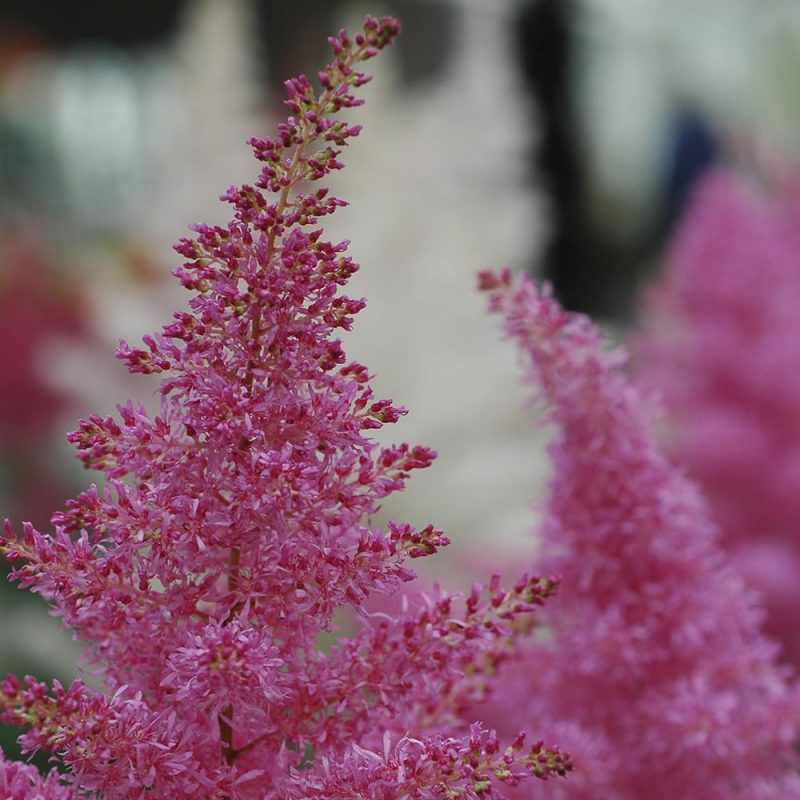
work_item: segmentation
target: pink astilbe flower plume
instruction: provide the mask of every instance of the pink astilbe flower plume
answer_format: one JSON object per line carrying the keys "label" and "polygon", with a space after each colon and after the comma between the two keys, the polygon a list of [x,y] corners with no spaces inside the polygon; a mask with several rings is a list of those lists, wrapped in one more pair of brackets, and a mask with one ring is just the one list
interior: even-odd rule
{"label": "pink astilbe flower plume", "polygon": [[671,245],[662,274],[644,298],[636,349],[637,378],[647,389],[658,393],[666,406],[668,424],[664,444],[670,454],[700,483],[722,532],[724,545],[750,584],[763,594],[768,615],[765,628],[783,644],[782,658],[800,667],[800,580],[800,505],[796,500],[800,480],[800,294],[800,177],[795,170],[769,191],[730,169],[710,172],[701,183]]}
{"label": "pink astilbe flower plume", "polygon": [[543,797],[618,800],[690,800],[800,796],[795,753],[800,705],[783,669],[775,666],[776,647],[759,633],[760,614],[750,594],[718,548],[717,533],[694,486],[669,464],[655,444],[650,412],[620,369],[625,359],[620,351],[608,350],[599,331],[586,318],[565,312],[547,291],[539,291],[528,279],[515,286],[507,273],[481,275],[493,310],[504,315],[508,332],[521,348],[527,370],[560,433],[550,449],[554,469],[543,527],[543,554],[535,566],[561,574],[562,590],[541,614],[548,631],[504,679],[503,707],[507,721],[536,720],[571,751],[576,765],[569,781],[544,787]]}
{"label": "pink astilbe flower plume", "polygon": [[[186,260],[174,273],[194,294],[189,308],[140,347],[122,343],[118,355],[133,373],[162,373],[160,412],[155,416],[128,402],[113,417],[89,416],[70,437],[86,467],[103,472],[105,487],[92,486],[53,517],[53,535],[24,524],[18,534],[6,521],[0,552],[13,563],[12,578],[48,599],[100,667],[108,693],[76,682],[67,688],[9,676],[0,685],[0,719],[28,728],[20,740],[24,750],[49,750],[67,770],[62,781],[0,760],[0,779],[21,797],[186,800],[361,797],[366,798],[491,797],[526,778],[564,775],[571,765],[565,754],[512,732],[506,745],[481,724],[462,721],[462,710],[492,696],[492,671],[514,654],[514,632],[555,589],[554,580],[524,577],[506,591],[495,578],[461,599],[436,591],[391,617],[364,612],[362,602],[374,592],[393,593],[414,577],[407,561],[432,554],[449,542],[441,531],[390,521],[383,530],[371,520],[383,497],[402,489],[411,471],[429,466],[435,455],[428,447],[377,446],[368,431],[396,421],[406,410],[372,394],[366,367],[348,361],[336,333],[347,330],[364,303],[339,293],[357,267],[340,244],[325,241],[317,222],[344,204],[312,184],[340,167],[340,149],[359,129],[333,116],[360,103],[352,91],[369,80],[357,67],[389,43],[400,29],[396,20],[367,18],[361,34],[331,38],[335,59],[319,76],[319,95],[304,77],[287,81],[289,117],[273,139],[250,141],[262,169],[255,183],[226,191],[234,218],[226,227],[199,226],[175,248]],[[324,648],[319,639],[342,606],[352,610],[361,630]]]}

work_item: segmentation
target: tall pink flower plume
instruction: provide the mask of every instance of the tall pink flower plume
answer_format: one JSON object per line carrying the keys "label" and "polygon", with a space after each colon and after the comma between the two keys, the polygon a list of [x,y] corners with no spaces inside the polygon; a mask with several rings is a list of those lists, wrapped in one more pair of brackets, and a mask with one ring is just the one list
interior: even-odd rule
{"label": "tall pink flower plume", "polygon": [[800,598],[800,505],[796,500],[800,476],[800,245],[800,183],[795,176],[771,195],[729,170],[710,173],[700,185],[666,260],[665,271],[644,300],[637,346],[637,375],[643,385],[661,396],[669,414],[665,445],[672,456],[700,483],[723,533],[724,543],[751,586],[763,593],[768,611],[766,629],[782,642],[784,659],[800,666],[800,625],[796,619]]}
{"label": "tall pink flower plume", "polygon": [[[120,404],[117,417],[89,416],[70,437],[85,465],[104,474],[104,489],[92,486],[53,517],[54,534],[6,523],[0,553],[12,562],[12,578],[48,599],[101,670],[108,693],[77,682],[66,688],[11,676],[0,682],[0,720],[24,726],[23,750],[45,749],[63,764],[67,775],[41,778],[13,763],[0,761],[0,782],[24,800],[97,796],[109,800],[251,800],[303,798],[488,797],[529,777],[564,775],[571,763],[560,751],[513,732],[505,744],[481,724],[461,721],[462,710],[492,695],[492,672],[512,655],[511,631],[555,591],[554,581],[524,576],[508,591],[494,578],[460,599],[437,591],[391,616],[363,612],[362,603],[373,592],[393,593],[414,577],[407,561],[430,555],[449,542],[438,529],[391,522],[382,530],[371,520],[383,497],[402,489],[411,471],[429,466],[436,454],[426,447],[380,446],[367,435],[406,412],[390,401],[373,397],[366,367],[348,361],[336,333],[348,330],[364,302],[340,294],[356,267],[341,244],[325,241],[317,222],[344,203],[312,185],[339,167],[340,149],[359,129],[333,116],[361,103],[352,92],[369,78],[357,69],[399,33],[396,20],[370,18],[352,39],[343,32],[330,40],[336,58],[319,76],[319,94],[304,76],[287,82],[289,117],[273,139],[250,141],[262,169],[254,185],[230,188],[222,198],[234,208],[227,227],[199,226],[175,248],[187,260],[174,273],[194,294],[189,308],[140,347],[122,343],[118,354],[132,372],[162,374],[160,413],[152,418],[140,405]],[[344,606],[354,610],[361,629],[323,648],[319,634],[335,629],[334,614]]]}
{"label": "tall pink flower plume", "polygon": [[527,279],[515,287],[508,273],[481,276],[493,310],[504,315],[508,333],[521,348],[527,375],[560,431],[550,450],[554,468],[543,531],[543,554],[536,567],[561,575],[561,592],[541,614],[549,630],[504,679],[503,707],[494,712],[513,726],[523,719],[534,720],[572,752],[576,768],[568,781],[543,787],[541,797],[617,800],[687,800],[800,796],[793,745],[797,741],[799,704],[784,670],[774,665],[776,647],[759,634],[759,614],[752,597],[718,548],[716,531],[694,486],[669,464],[656,447],[650,413],[620,369],[625,359],[619,351],[607,350],[599,332],[585,317],[566,313],[546,291],[541,292]]}

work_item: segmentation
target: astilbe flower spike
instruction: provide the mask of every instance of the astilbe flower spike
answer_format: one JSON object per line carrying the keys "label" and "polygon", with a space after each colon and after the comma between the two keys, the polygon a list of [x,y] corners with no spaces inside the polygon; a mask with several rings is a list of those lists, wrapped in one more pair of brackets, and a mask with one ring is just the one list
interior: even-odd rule
{"label": "astilbe flower spike", "polygon": [[542,613],[550,635],[526,649],[527,655],[503,680],[505,690],[495,701],[495,713],[518,725],[522,718],[540,721],[548,736],[556,735],[574,756],[575,768],[568,782],[548,785],[540,796],[588,800],[675,800],[800,796],[793,745],[798,738],[798,699],[784,669],[774,665],[776,647],[759,633],[759,612],[751,595],[718,549],[717,532],[696,489],[657,449],[649,410],[621,371],[625,355],[606,348],[601,334],[586,318],[565,312],[550,294],[526,279],[516,286],[508,272],[482,274],[481,284],[490,293],[491,308],[504,316],[508,333],[521,348],[526,370],[560,432],[550,449],[554,471],[543,526],[543,552],[535,566],[562,574],[562,591]]}
{"label": "astilbe flower spike", "polygon": [[[46,597],[101,668],[108,693],[75,682],[69,687],[10,676],[0,683],[0,719],[27,728],[20,740],[24,750],[45,749],[61,762],[67,774],[38,778],[31,769],[0,759],[0,781],[16,798],[198,800],[334,797],[489,797],[527,777],[562,775],[571,767],[566,755],[514,733],[505,747],[490,730],[461,721],[461,710],[492,695],[491,673],[514,653],[513,635],[555,588],[554,580],[523,577],[508,591],[495,578],[461,599],[439,592],[406,604],[395,617],[366,613],[361,604],[373,592],[392,593],[413,577],[407,559],[430,555],[449,542],[441,531],[389,521],[384,531],[371,522],[382,498],[402,488],[411,470],[428,467],[436,454],[424,447],[378,446],[367,433],[404,415],[405,409],[372,396],[366,367],[347,361],[336,332],[348,329],[364,303],[339,293],[356,268],[341,244],[326,242],[316,222],[344,203],[311,184],[339,167],[339,148],[359,130],[334,115],[359,103],[352,90],[369,80],[357,67],[390,42],[400,28],[396,20],[367,18],[362,33],[331,38],[335,59],[320,75],[319,95],[304,76],[287,82],[291,115],[275,138],[250,142],[263,168],[256,184],[231,188],[222,198],[233,206],[233,220],[224,227],[199,226],[175,247],[187,261],[175,273],[194,295],[189,308],[139,347],[121,343],[118,355],[132,372],[162,373],[160,414],[152,417],[139,405],[120,405],[117,417],[90,416],[70,437],[85,465],[105,474],[105,488],[90,487],[53,518],[55,533],[45,535],[26,522],[18,535],[7,521],[0,545],[18,583]],[[361,631],[324,649],[318,639],[339,608],[350,607]]]}
{"label": "astilbe flower spike", "polygon": [[767,190],[730,168],[714,170],[702,179],[669,249],[662,274],[644,297],[635,350],[637,379],[647,390],[658,392],[666,408],[665,448],[701,485],[724,537],[722,542],[750,584],[764,595],[767,612],[766,629],[783,644],[782,658],[800,667],[800,627],[797,612],[800,601],[800,505],[796,501],[800,475],[800,276],[800,178],[796,171]]}
{"label": "astilbe flower spike", "polygon": [[76,800],[77,796],[74,791],[60,782],[56,773],[52,773],[44,778],[34,766],[15,761],[6,761],[0,750],[0,796],[6,800]]}

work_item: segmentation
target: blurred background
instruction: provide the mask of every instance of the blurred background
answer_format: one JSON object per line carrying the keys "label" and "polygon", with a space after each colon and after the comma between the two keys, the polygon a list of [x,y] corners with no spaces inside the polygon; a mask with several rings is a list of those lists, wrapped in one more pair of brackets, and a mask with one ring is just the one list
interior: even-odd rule
{"label": "blurred background", "polygon": [[[800,5],[794,0],[515,0],[377,0],[371,3],[324,0],[138,0],[134,3],[59,3],[52,0],[4,0],[0,5],[0,515],[48,528],[49,515],[88,481],[63,440],[78,418],[132,396],[153,405],[155,384],[128,376],[112,357],[116,342],[156,330],[187,300],[169,273],[178,263],[170,247],[192,221],[224,222],[227,209],[215,200],[222,191],[257,174],[244,141],[267,133],[282,116],[282,80],[303,71],[312,75],[329,58],[325,38],[343,25],[353,28],[365,13],[394,13],[404,20],[404,35],[378,60],[358,119],[366,128],[343,158],[348,168],[331,181],[335,193],[351,202],[325,230],[331,239],[349,239],[362,268],[350,291],[371,301],[348,343],[348,352],[377,372],[376,389],[413,410],[391,436],[429,444],[442,454],[437,464],[387,507],[386,514],[443,527],[455,541],[451,570],[470,570],[489,553],[496,565],[532,550],[533,509],[548,471],[542,449],[547,435],[520,412],[525,393],[516,384],[514,359],[474,291],[476,270],[506,264],[550,279],[566,306],[599,316],[621,338],[632,319],[639,290],[652,277],[697,180],[712,164],[733,163],[755,172],[792,159],[800,143]],[[0,582],[0,670],[71,679],[78,651],[36,598]],[[15,753],[8,730],[0,746]]]}

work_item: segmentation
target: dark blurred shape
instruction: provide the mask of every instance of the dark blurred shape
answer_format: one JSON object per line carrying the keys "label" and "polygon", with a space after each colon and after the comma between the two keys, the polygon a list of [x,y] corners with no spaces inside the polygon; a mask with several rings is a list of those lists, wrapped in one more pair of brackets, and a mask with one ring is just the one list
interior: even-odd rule
{"label": "dark blurred shape", "polygon": [[[12,115],[0,103],[0,219],[5,221],[22,219],[29,215],[40,215],[51,211],[56,169],[49,148],[42,140],[41,134]],[[0,90],[4,90],[6,82],[14,77],[18,69],[29,60],[47,50],[47,45],[37,31],[13,26],[6,28],[3,24],[0,10]]]}
{"label": "dark blurred shape", "polygon": [[44,214],[52,210],[52,196],[55,184],[52,155],[47,148],[37,137],[35,132],[21,126],[13,119],[0,113],[0,217],[6,220],[17,219],[29,214]]}
{"label": "dark blurred shape", "polygon": [[[295,0],[290,4],[279,4],[262,0],[255,3],[257,32],[256,39],[261,45],[261,61],[278,97],[282,99],[281,83],[285,76],[299,74],[307,70],[307,65],[326,63],[330,57],[330,52],[325,43],[330,34],[342,20],[341,11],[346,4],[333,3],[328,0]],[[402,19],[406,46],[397,48],[394,55],[398,62],[403,82],[409,85],[430,80],[444,69],[452,49],[452,10],[444,3],[427,0],[391,0],[381,9]]]}
{"label": "dark blurred shape", "polygon": [[57,2],[53,0],[3,0],[0,4],[0,30],[32,30],[56,47],[91,42],[100,42],[121,47],[139,47],[149,45],[174,35],[187,0],[137,0],[133,2]]}
{"label": "dark blurred shape", "polygon": [[698,107],[689,103],[684,103],[677,109],[673,125],[670,149],[665,167],[663,186],[662,213],[658,234],[659,244],[663,243],[670,235],[683,213],[695,186],[704,173],[716,162],[719,155],[719,144],[709,122]]}
{"label": "dark blurred shape", "polygon": [[451,57],[453,42],[453,12],[447,3],[433,3],[428,0],[393,0],[388,5],[389,13],[402,18],[408,41],[413,42],[413,46],[397,47],[396,52],[403,81],[410,85],[429,81],[442,73]]}
{"label": "dark blurred shape", "polygon": [[599,215],[591,197],[597,190],[590,185],[584,146],[576,117],[573,81],[576,67],[578,4],[569,0],[540,0],[525,7],[520,15],[519,30],[521,64],[539,110],[540,134],[535,153],[536,170],[552,204],[551,238],[545,249],[540,271],[553,283],[558,298],[567,308],[603,317],[631,319],[634,301],[647,270],[681,213],[696,181],[717,158],[718,147],[714,133],[698,107],[686,102],[676,108],[674,124],[666,134],[671,143],[655,219],[642,222],[632,233],[630,227],[609,225],[615,210],[603,208]]}
{"label": "dark blurred shape", "polygon": [[544,251],[542,266],[543,275],[552,283],[561,302],[570,309],[588,310],[594,307],[598,293],[598,282],[602,277],[594,262],[587,264],[588,234],[584,220],[582,173],[580,162],[580,145],[576,138],[577,126],[573,109],[571,78],[573,47],[570,21],[573,9],[570,0],[541,0],[524,8],[519,19],[519,37],[521,65],[539,111],[539,134],[535,152],[536,171],[549,195],[553,211],[550,239]]}
{"label": "dark blurred shape", "polygon": [[[270,0],[258,0],[254,3],[256,32],[255,38],[260,50],[259,57],[266,70],[266,77],[273,85],[273,89],[279,101],[284,98],[282,84],[286,77],[307,72],[309,64],[324,64],[329,60],[330,51],[326,44],[327,38],[335,29],[338,15],[337,4],[326,0],[294,0],[290,3],[277,3]],[[264,80],[263,74],[258,80]]]}

